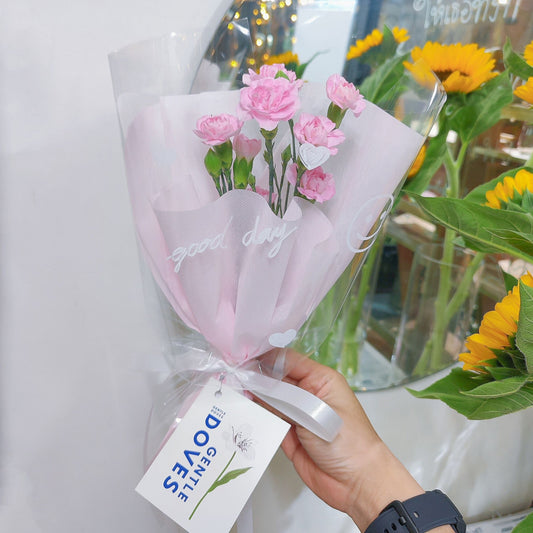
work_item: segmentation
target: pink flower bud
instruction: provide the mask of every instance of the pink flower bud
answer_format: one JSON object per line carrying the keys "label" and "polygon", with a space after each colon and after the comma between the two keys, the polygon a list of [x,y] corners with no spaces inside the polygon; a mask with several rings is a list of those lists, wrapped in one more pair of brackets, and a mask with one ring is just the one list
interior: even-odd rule
{"label": "pink flower bud", "polygon": [[259,152],[260,152],[262,144],[260,140],[256,139],[250,139],[243,134],[239,134],[234,137],[233,143],[233,147],[235,151],[237,158],[245,158],[248,162],[252,161]]}
{"label": "pink flower bud", "polygon": [[326,85],[326,91],[329,99],[342,110],[351,109],[356,117],[358,117],[364,109],[366,105],[364,98],[352,83],[347,82],[343,77],[338,74],[333,74],[328,79]]}

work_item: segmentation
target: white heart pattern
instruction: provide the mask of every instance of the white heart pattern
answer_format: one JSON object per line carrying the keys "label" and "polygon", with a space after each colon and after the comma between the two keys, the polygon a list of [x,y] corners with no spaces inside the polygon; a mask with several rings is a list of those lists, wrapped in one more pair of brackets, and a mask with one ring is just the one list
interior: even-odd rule
{"label": "white heart pattern", "polygon": [[300,158],[305,167],[309,170],[315,169],[324,163],[329,159],[330,155],[330,151],[327,147],[323,146],[315,146],[309,143],[305,143],[300,146],[299,151]]}
{"label": "white heart pattern", "polygon": [[282,333],[274,333],[269,336],[269,341],[272,346],[279,348],[283,348],[287,346],[295,339],[297,333],[295,329],[290,329]]}

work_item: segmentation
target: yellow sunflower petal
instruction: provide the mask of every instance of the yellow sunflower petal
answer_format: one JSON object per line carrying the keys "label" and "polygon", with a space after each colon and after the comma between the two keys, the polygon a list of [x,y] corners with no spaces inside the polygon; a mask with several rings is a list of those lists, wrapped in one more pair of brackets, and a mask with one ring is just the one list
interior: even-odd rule
{"label": "yellow sunflower petal", "polygon": [[468,339],[465,344],[469,352],[461,353],[458,359],[464,363],[463,369],[468,370],[477,370],[475,367],[479,365],[483,365],[485,361],[496,358],[494,352],[484,345],[476,342],[470,339]]}
{"label": "yellow sunflower petal", "polygon": [[349,50],[346,56],[347,61],[348,60],[360,57],[365,53],[371,48],[378,46],[383,42],[383,36],[382,32],[375,28],[372,32],[363,39],[358,39],[355,45],[350,46]]}
{"label": "yellow sunflower petal", "polygon": [[291,51],[288,51],[281,54],[271,56],[267,59],[265,63],[270,65],[275,64],[282,64],[286,65],[292,63],[299,64],[299,59],[298,55]]}
{"label": "yellow sunflower petal", "polygon": [[478,333],[469,336],[464,344],[469,351],[459,355],[465,370],[480,370],[475,366],[484,365],[483,361],[492,359],[496,356],[492,350],[511,347],[513,338],[516,333],[520,307],[519,284],[524,283],[533,288],[533,276],[528,272],[520,278],[518,284],[499,302],[495,306],[494,310],[486,313],[483,318]]}
{"label": "yellow sunflower petal", "polygon": [[522,276],[521,275],[520,282],[525,284],[530,287],[533,287],[533,276],[531,273],[527,272],[527,273]]}
{"label": "yellow sunflower petal", "polygon": [[533,77],[530,77],[525,84],[519,86],[514,90],[514,94],[519,98],[523,100],[528,103],[533,105]]}
{"label": "yellow sunflower petal", "polygon": [[500,209],[501,207],[501,203],[496,194],[495,191],[491,190],[486,192],[486,197],[487,201],[485,205],[496,209]]}
{"label": "yellow sunflower petal", "polygon": [[482,344],[490,348],[495,349],[501,349],[509,345],[507,338],[497,338],[497,334],[489,331],[484,331],[485,334],[482,334],[481,331],[472,335],[469,338],[480,344]]}
{"label": "yellow sunflower petal", "polygon": [[423,145],[418,153],[408,174],[407,177],[410,178],[416,175],[420,169],[425,159],[426,153],[426,147],[427,146]]}
{"label": "yellow sunflower petal", "polygon": [[505,342],[507,341],[508,337],[515,334],[517,329],[516,321],[508,321],[505,316],[501,314],[497,310],[493,310],[488,312],[484,315],[483,320],[484,329],[487,328],[493,331],[498,331],[498,338],[503,337]]}
{"label": "yellow sunflower petal", "polygon": [[531,66],[533,66],[533,39],[526,47],[524,53],[524,58],[527,63]]}
{"label": "yellow sunflower petal", "polygon": [[405,42],[410,39],[410,37],[406,28],[400,28],[396,26],[391,29],[396,42],[399,43]]}

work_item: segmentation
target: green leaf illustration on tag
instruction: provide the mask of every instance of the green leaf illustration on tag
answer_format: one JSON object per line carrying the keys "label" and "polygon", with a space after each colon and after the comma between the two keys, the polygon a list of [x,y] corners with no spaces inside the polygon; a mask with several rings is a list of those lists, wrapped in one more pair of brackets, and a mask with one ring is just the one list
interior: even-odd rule
{"label": "green leaf illustration on tag", "polygon": [[215,481],[211,487],[207,492],[211,492],[218,487],[227,483],[248,471],[252,468],[250,467],[243,468],[234,470],[227,473],[221,478]]}
{"label": "green leaf illustration on tag", "polygon": [[236,434],[233,429],[233,441],[237,448],[233,453],[222,471],[210,487],[200,499],[189,516],[189,520],[191,520],[200,505],[208,494],[221,486],[226,484],[249,471],[253,467],[240,468],[226,472],[237,454],[237,449],[243,451],[243,449],[249,446],[250,440],[242,437],[240,433]]}

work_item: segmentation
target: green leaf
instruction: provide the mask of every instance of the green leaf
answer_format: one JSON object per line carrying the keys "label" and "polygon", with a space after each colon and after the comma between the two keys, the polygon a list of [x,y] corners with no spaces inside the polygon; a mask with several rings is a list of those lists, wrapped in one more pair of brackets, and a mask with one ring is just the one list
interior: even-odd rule
{"label": "green leaf", "polygon": [[512,533],[531,533],[533,530],[533,512],[532,512],[527,516],[513,528]]}
{"label": "green leaf", "polygon": [[528,286],[524,283],[520,283],[520,308],[518,324],[518,328],[516,336],[516,345],[525,358],[527,370],[529,374],[533,374],[533,288]]}
{"label": "green leaf", "polygon": [[533,76],[533,66],[531,66],[518,54],[513,49],[509,37],[508,37],[504,46],[503,50],[504,62],[507,68],[515,75],[525,80]]}
{"label": "green leaf", "polygon": [[253,467],[245,467],[247,468],[236,469],[226,473],[222,478],[218,480],[213,484],[209,490],[211,492],[220,486],[228,483],[234,479],[245,473]]}
{"label": "green leaf", "polygon": [[509,395],[493,398],[475,397],[464,394],[480,386],[479,381],[475,378],[474,373],[465,371],[459,368],[455,368],[447,376],[421,391],[407,389],[410,393],[419,398],[438,399],[444,402],[450,407],[470,419],[490,419],[517,411],[533,405],[533,383],[525,383],[519,390]]}
{"label": "green leaf", "polygon": [[291,70],[294,70],[296,74],[297,78],[301,79],[303,76],[306,69],[313,60],[318,56],[322,54],[327,53],[327,51],[318,51],[306,62],[298,65],[294,62],[294,68],[291,68]]}
{"label": "green leaf", "polygon": [[[533,257],[533,235],[525,232],[511,230],[507,229],[493,228],[494,235],[505,241],[509,245],[522,252],[530,257]],[[504,213],[511,213],[508,211],[501,211]]]}
{"label": "green leaf", "polygon": [[500,118],[502,108],[511,103],[513,99],[512,86],[507,72],[504,72],[489,81],[481,88],[467,95],[467,101],[465,105],[457,110],[449,121],[449,126],[458,133],[463,143],[468,143],[497,123]]}
{"label": "green leaf", "polygon": [[413,192],[419,194],[425,191],[428,187],[431,180],[442,164],[446,150],[446,135],[440,135],[430,139],[426,151],[426,156],[422,166],[416,175],[406,181],[403,187],[403,191],[409,193]]}
{"label": "green leaf", "polygon": [[[425,212],[437,222],[458,232],[463,238],[467,246],[479,251],[488,253],[503,252],[525,260],[533,263],[533,254],[529,253],[533,231],[533,217],[526,214],[495,209],[485,206],[481,206],[464,200],[447,198],[430,198],[411,194],[421,208]],[[509,232],[512,232],[513,242],[508,242]]]}
{"label": "green leaf", "polygon": [[518,369],[514,368],[509,368],[498,366],[485,366],[485,370],[492,375],[495,380],[502,380],[508,378],[523,375]]}
{"label": "green leaf", "polygon": [[508,292],[513,289],[513,287],[517,285],[519,280],[510,274],[502,270],[502,274],[504,279],[505,286],[505,290]]}
{"label": "green leaf", "polygon": [[407,58],[407,54],[404,55],[392,57],[384,62],[370,75],[362,83],[359,88],[360,92],[365,96],[365,98],[373,103],[380,101],[389,91],[393,87],[399,82],[404,73],[403,61]]}
{"label": "green leaf", "polygon": [[469,391],[462,392],[462,394],[473,397],[486,398],[496,398],[510,395],[516,393],[526,382],[527,376],[523,375],[519,375],[483,384]]}
{"label": "green leaf", "polygon": [[522,200],[521,204],[523,209],[528,212],[533,213],[533,195],[529,190],[525,190],[522,196]]}
{"label": "green leaf", "polygon": [[503,182],[505,177],[509,176],[514,177],[518,171],[524,169],[533,172],[533,168],[524,166],[524,167],[515,168],[503,173],[494,179],[480,185],[474,189],[465,196],[465,200],[482,205],[486,203],[486,192],[495,188],[497,184]]}
{"label": "green leaf", "polygon": [[384,59],[391,57],[395,54],[398,47],[398,43],[397,43],[391,30],[387,25],[384,25],[382,33],[383,33],[383,38],[382,42],[380,46],[380,52]]}

